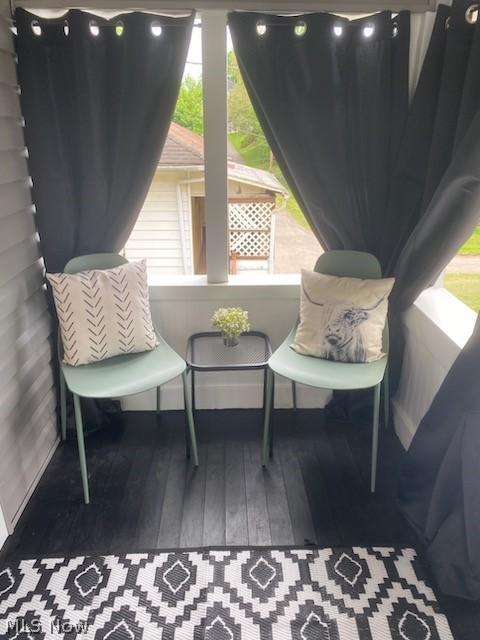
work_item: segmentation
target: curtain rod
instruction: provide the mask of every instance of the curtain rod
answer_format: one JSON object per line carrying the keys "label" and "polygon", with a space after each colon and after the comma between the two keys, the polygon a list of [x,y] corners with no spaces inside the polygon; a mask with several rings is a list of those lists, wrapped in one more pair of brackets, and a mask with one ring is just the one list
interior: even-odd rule
{"label": "curtain rod", "polygon": [[26,9],[38,9],[65,10],[73,8],[83,9],[89,11],[101,10],[122,12],[135,10],[153,12],[203,10],[239,10],[275,13],[276,12],[297,14],[316,11],[326,11],[334,13],[371,13],[383,10],[390,10],[394,11],[409,10],[415,13],[422,13],[436,10],[437,0],[372,0],[363,2],[358,0],[331,1],[319,0],[298,0],[294,3],[290,0],[95,0],[88,2],[76,4],[70,0],[27,0],[12,1],[12,7],[22,7]]}

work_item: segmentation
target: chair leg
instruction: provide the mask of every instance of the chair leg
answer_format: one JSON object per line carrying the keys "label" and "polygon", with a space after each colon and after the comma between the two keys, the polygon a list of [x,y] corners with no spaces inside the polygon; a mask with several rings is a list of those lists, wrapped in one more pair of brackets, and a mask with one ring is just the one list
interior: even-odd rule
{"label": "chair leg", "polygon": [[182,374],[183,387],[184,393],[184,400],[186,415],[187,418],[191,445],[195,467],[199,465],[198,458],[198,454],[197,445],[194,422],[193,414],[192,409],[191,398],[188,387],[188,380],[187,373],[185,370]]}
{"label": "chair leg", "polygon": [[271,369],[267,369],[266,388],[266,400],[264,416],[264,425],[262,449],[262,465],[265,467],[268,461],[270,438],[270,420],[272,411],[273,397],[274,374]]}
{"label": "chair leg", "polygon": [[85,504],[89,504],[90,500],[88,478],[84,438],[82,417],[80,399],[79,395],[73,394],[76,427],[79,456],[82,481]]}
{"label": "chair leg", "polygon": [[374,399],[373,414],[372,437],[371,466],[371,493],[375,493],[377,464],[378,448],[379,424],[380,394],[381,384],[380,383],[374,387]]}
{"label": "chair leg", "polygon": [[264,413],[266,406],[266,400],[267,380],[267,373],[268,367],[266,367],[263,371],[263,386],[262,388],[263,392],[262,399],[262,409]]}
{"label": "chair leg", "polygon": [[389,426],[390,410],[389,383],[389,370],[387,365],[384,376],[383,383],[383,394],[384,416],[384,426],[387,430]]}
{"label": "chair leg", "polygon": [[159,385],[156,389],[156,415],[158,416],[160,415],[161,403],[161,388]]}
{"label": "chair leg", "polygon": [[296,386],[296,382],[292,380],[291,383],[292,390],[293,406],[294,411],[298,410],[297,409],[297,401]]}
{"label": "chair leg", "polygon": [[66,394],[66,384],[64,376],[62,371],[60,367],[59,373],[60,381],[60,401],[61,423],[61,435],[62,441],[66,441],[67,417]]}

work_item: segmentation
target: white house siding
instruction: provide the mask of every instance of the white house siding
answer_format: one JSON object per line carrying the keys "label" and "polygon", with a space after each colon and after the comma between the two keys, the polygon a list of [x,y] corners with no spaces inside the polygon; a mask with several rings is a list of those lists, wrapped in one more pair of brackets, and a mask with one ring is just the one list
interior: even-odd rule
{"label": "white house siding", "polygon": [[183,249],[186,254],[186,260],[188,267],[186,271],[187,274],[193,274],[194,269],[193,264],[192,228],[191,223],[191,197],[192,197],[190,184],[180,185],[181,191],[181,198],[183,218],[184,247]]}
{"label": "white house siding", "polygon": [[[188,178],[187,172],[167,172],[162,170],[157,172],[153,180],[145,202],[133,231],[125,247],[125,256],[130,260],[147,259],[149,273],[156,276],[192,273],[191,225],[190,221],[191,213],[188,186],[185,182]],[[179,214],[179,190],[180,200],[183,211],[182,219],[183,223],[183,243],[182,239],[182,226]]]}
{"label": "white house siding", "polygon": [[[130,260],[147,259],[149,274],[155,277],[176,274],[193,274],[191,227],[191,197],[205,195],[204,183],[197,181],[203,177],[203,171],[168,171],[160,168],[156,173],[134,229],[125,247],[125,256]],[[264,190],[256,186],[241,183],[229,180],[229,197],[263,194]],[[179,214],[179,199],[182,207],[182,220]]]}
{"label": "white house siding", "polygon": [[243,183],[238,182],[233,180],[228,180],[228,194],[230,198],[252,196],[265,195],[266,191],[262,188],[254,185]]}
{"label": "white house siding", "polygon": [[9,28],[7,3],[0,3],[0,547],[5,534],[4,522],[11,532],[58,441],[56,418],[56,398],[53,385],[51,337],[51,325],[43,282],[43,263],[41,259],[32,206],[18,95],[12,35]]}

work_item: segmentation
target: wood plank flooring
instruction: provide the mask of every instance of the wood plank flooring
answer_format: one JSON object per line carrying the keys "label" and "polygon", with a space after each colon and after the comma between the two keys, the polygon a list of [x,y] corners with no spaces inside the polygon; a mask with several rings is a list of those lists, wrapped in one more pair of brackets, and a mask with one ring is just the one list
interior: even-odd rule
{"label": "wood plank flooring", "polygon": [[[183,547],[249,545],[401,545],[418,546],[396,506],[397,472],[402,459],[402,448],[392,431],[382,431],[381,437],[377,493],[372,496],[369,491],[370,447],[370,425],[327,422],[320,410],[275,411],[275,449],[273,458],[265,471],[260,464],[261,411],[253,410],[197,411],[200,466],[196,471],[185,457],[183,412],[167,412],[158,420],[153,413],[125,413],[114,425],[88,437],[87,448],[92,504],[83,505],[75,437],[71,432],[67,443],[59,447],[19,523],[0,555],[0,562],[16,557],[89,553],[115,553]],[[480,611],[478,605],[442,597],[441,602],[448,615],[457,640],[478,640],[480,636]]]}

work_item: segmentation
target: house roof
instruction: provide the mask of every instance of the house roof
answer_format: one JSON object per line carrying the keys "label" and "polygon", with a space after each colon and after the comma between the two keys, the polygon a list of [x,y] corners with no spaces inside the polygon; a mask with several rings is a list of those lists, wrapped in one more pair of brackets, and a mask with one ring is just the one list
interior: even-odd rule
{"label": "house roof", "polygon": [[176,123],[172,122],[169,131],[158,166],[204,166],[204,152],[203,137],[181,126]]}
{"label": "house roof", "polygon": [[[198,167],[198,171],[204,169],[204,144],[203,137],[187,129],[176,123],[172,122],[169,131],[158,166],[159,168],[186,167]],[[287,191],[275,176],[267,171],[250,167],[238,161],[240,156],[230,144],[228,150],[228,175],[229,179],[262,187],[268,190],[287,195]]]}
{"label": "house roof", "polygon": [[228,178],[235,181],[262,187],[270,191],[280,193],[285,196],[287,196],[288,192],[285,188],[273,174],[267,171],[255,168],[228,160]]}

